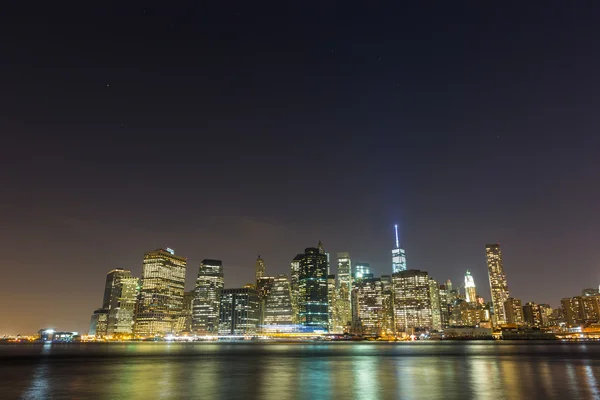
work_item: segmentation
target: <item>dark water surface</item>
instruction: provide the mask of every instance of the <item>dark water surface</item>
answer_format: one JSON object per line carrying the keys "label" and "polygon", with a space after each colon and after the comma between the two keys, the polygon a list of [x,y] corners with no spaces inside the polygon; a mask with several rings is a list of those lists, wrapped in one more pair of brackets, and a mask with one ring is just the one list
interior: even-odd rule
{"label": "dark water surface", "polygon": [[0,399],[187,399],[312,399],[527,399],[600,399],[600,343],[460,342],[375,343],[360,343],[129,343],[52,345],[0,345]]}

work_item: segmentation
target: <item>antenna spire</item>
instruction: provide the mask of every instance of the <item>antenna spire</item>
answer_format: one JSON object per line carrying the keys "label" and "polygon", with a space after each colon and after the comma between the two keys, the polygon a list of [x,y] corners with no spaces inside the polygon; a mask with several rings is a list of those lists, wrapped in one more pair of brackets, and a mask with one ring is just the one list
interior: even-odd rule
{"label": "antenna spire", "polygon": [[400,248],[399,243],[398,226],[398,224],[396,224],[394,225],[395,229],[395,236],[396,244],[396,248]]}

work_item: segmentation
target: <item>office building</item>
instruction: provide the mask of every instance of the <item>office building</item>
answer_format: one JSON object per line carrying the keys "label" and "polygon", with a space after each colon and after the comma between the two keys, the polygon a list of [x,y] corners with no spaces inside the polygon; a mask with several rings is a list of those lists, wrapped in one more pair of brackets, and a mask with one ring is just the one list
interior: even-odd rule
{"label": "office building", "polygon": [[159,336],[171,333],[176,333],[176,322],[183,309],[183,303],[186,267],[186,259],[175,255],[172,249],[159,249],[145,254],[143,262],[139,305],[135,326],[135,334],[142,337]]}
{"label": "office building", "polygon": [[264,322],[264,326],[270,326],[293,325],[293,313],[290,286],[290,282],[286,275],[280,275],[272,279],[273,281],[269,294],[265,299]]}
{"label": "office building", "polygon": [[219,296],[220,302],[219,310],[220,318],[219,316],[218,334],[228,336],[239,336],[254,335],[258,333],[259,313],[259,301],[256,289],[248,288],[240,288],[236,289],[222,289]]}
{"label": "office building", "polygon": [[544,319],[542,313],[542,308],[537,304],[533,302],[527,302],[523,307],[523,316],[525,324],[531,327],[535,327],[539,328],[544,326]]}
{"label": "office building", "polygon": [[595,323],[600,322],[599,296],[577,296],[570,298],[562,298],[561,303],[565,321],[568,327],[575,327],[590,323]]}
{"label": "office building", "polygon": [[506,323],[516,325],[524,325],[524,320],[522,304],[520,299],[512,298],[508,298],[504,303],[504,307],[506,315]]}
{"label": "office building", "polygon": [[290,279],[290,285],[292,302],[293,314],[293,320],[295,324],[299,323],[299,297],[300,289],[299,291],[300,268],[300,262],[304,256],[303,254],[298,254],[292,261],[290,265],[291,272]]}
{"label": "office building", "polygon": [[407,269],[405,250],[401,248],[399,240],[398,226],[397,224],[394,226],[395,230],[395,246],[392,252],[392,269],[393,273],[395,273],[408,270]]}
{"label": "office building", "polygon": [[352,263],[349,253],[345,252],[337,253],[338,263],[337,275],[338,281],[337,302],[336,306],[337,312],[334,324],[336,332],[343,332],[345,328],[352,319],[351,295],[352,287]]}
{"label": "office building", "polygon": [[109,311],[101,308],[94,311],[90,321],[90,326],[88,334],[91,336],[101,337],[105,337],[107,334],[108,317]]}
{"label": "office building", "polygon": [[465,300],[470,303],[472,303],[477,302],[477,298],[476,289],[475,285],[474,280],[469,270],[467,270],[465,276]]}
{"label": "office building", "polygon": [[355,269],[354,278],[357,280],[364,278],[366,276],[371,274],[370,268],[370,264],[368,263],[356,263],[355,265]]}
{"label": "office building", "polygon": [[411,333],[416,329],[427,329],[432,327],[432,318],[429,279],[428,272],[419,270],[407,270],[392,274],[392,278],[394,294],[394,313],[396,329],[399,332]]}
{"label": "office building", "polygon": [[505,273],[504,273],[501,250],[499,244],[488,244],[486,247],[486,258],[489,276],[491,295],[494,313],[493,318],[496,325],[507,324],[507,319],[504,304],[506,300],[510,297]]}
{"label": "office building", "polygon": [[438,282],[430,278],[429,281],[430,298],[431,304],[431,316],[432,322],[431,326],[432,330],[436,331],[440,331],[442,328],[442,307],[439,286]]}
{"label": "office building", "polygon": [[299,320],[299,324],[318,330],[327,330],[329,323],[328,300],[328,268],[327,257],[320,241],[317,248],[307,248],[300,261],[299,266],[299,292],[298,296]]}
{"label": "office building", "polygon": [[384,318],[383,295],[383,286],[380,278],[365,277],[354,283],[352,294],[353,298],[353,320],[352,324],[356,333],[368,336],[379,336],[382,332]]}
{"label": "office building", "polygon": [[224,277],[222,261],[211,259],[203,259],[200,265],[195,288],[195,298],[193,303],[192,320],[192,330],[199,335],[215,335],[219,329],[219,316],[220,298],[224,285]]}

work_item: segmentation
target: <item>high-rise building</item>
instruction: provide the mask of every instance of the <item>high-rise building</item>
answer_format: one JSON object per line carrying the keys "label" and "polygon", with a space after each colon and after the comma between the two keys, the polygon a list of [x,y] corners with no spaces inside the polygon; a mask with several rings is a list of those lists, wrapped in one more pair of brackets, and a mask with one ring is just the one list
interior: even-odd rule
{"label": "high-rise building", "polygon": [[381,330],[382,334],[387,335],[392,335],[395,329],[394,316],[394,295],[393,284],[391,275],[381,275],[382,295],[382,305],[383,309],[382,313]]}
{"label": "high-rise building", "polygon": [[597,296],[577,296],[570,298],[563,298],[561,302],[567,326],[572,327],[579,326],[588,323],[595,323],[600,322],[600,298]]}
{"label": "high-rise building", "polygon": [[395,246],[392,252],[392,267],[393,273],[395,273],[408,270],[407,269],[405,250],[400,247],[399,237],[398,230],[398,226],[397,224],[394,226],[395,230]]}
{"label": "high-rise building", "polygon": [[396,329],[397,331],[409,333],[415,328],[427,329],[432,327],[431,301],[430,294],[429,277],[427,271],[415,270],[407,270],[393,274],[392,277],[394,292],[394,309]]}
{"label": "high-rise building", "polygon": [[255,268],[255,273],[257,282],[259,281],[258,280],[265,276],[266,269],[266,265],[264,261],[261,257],[260,255],[259,255],[256,261]]}
{"label": "high-rise building", "polygon": [[520,325],[524,325],[524,319],[523,312],[522,303],[520,299],[512,298],[512,297],[507,299],[504,303],[504,307],[506,315],[506,320],[508,324]]}
{"label": "high-rise building", "polygon": [[290,268],[291,266],[290,284],[291,294],[293,313],[293,320],[295,324],[299,323],[299,307],[300,301],[299,297],[300,289],[299,291],[300,269],[300,262],[304,256],[303,254],[299,254],[291,261]]}
{"label": "high-rise building", "polygon": [[193,303],[192,320],[192,330],[198,334],[205,335],[215,335],[219,329],[219,316],[220,298],[224,285],[223,265],[221,260],[205,259],[200,263],[195,290],[195,298]]}
{"label": "high-rise building", "polygon": [[510,297],[505,273],[504,272],[502,260],[502,255],[499,244],[486,244],[486,257],[488,270],[492,301],[494,312],[494,324],[501,325],[507,323],[506,310],[505,312],[504,305],[505,301]]}
{"label": "high-rise building", "polygon": [[290,282],[286,275],[280,275],[272,279],[273,281],[270,291],[265,301],[264,322],[265,327],[276,326],[289,325],[293,324],[293,313],[290,289]]}
{"label": "high-rise building", "polygon": [[93,316],[90,331],[95,331],[94,335],[101,336],[114,336],[131,335],[133,331],[139,286],[139,279],[131,276],[131,271],[120,268],[109,271],[106,277],[102,308],[95,311]]}
{"label": "high-rise building", "polygon": [[219,312],[220,316],[219,320],[218,331],[218,335],[253,335],[258,332],[259,312],[259,304],[258,295],[256,289],[248,288],[238,288],[234,289],[222,289],[219,297],[220,301]]}
{"label": "high-rise building", "polygon": [[436,331],[440,331],[442,328],[442,309],[439,285],[438,282],[430,278],[429,281],[429,285],[431,305],[431,313],[432,323],[431,328]]}
{"label": "high-rise building", "polygon": [[337,275],[338,279],[338,288],[336,309],[338,310],[335,320],[337,320],[334,324],[336,327],[335,331],[343,331],[347,325],[352,319],[351,301],[352,281],[352,265],[349,253],[345,252],[337,253],[338,263]]}
{"label": "high-rise building", "polygon": [[524,322],[531,327],[537,327],[539,328],[543,326],[543,321],[544,321],[542,313],[542,308],[537,304],[533,302],[527,302],[523,307],[523,312]]}
{"label": "high-rise building", "polygon": [[175,255],[171,248],[155,250],[144,255],[139,303],[135,326],[135,334],[141,336],[149,336],[164,335],[168,333],[176,333],[176,323],[183,310],[183,303],[186,267],[186,259]]}
{"label": "high-rise building", "polygon": [[335,320],[337,317],[337,310],[336,306],[337,298],[337,291],[335,278],[335,274],[328,274],[327,280],[328,296],[328,331],[333,333],[335,324]]}
{"label": "high-rise building", "polygon": [[477,302],[477,298],[476,289],[475,285],[474,280],[469,270],[467,270],[465,276],[465,300],[470,303],[474,303]]}
{"label": "high-rise building", "polygon": [[329,324],[327,274],[328,268],[327,257],[323,249],[321,242],[317,248],[307,248],[300,261],[299,282],[299,296],[298,300],[299,314],[299,324],[319,330],[327,330]]}
{"label": "high-rise building", "polygon": [[355,271],[354,276],[356,280],[362,279],[366,276],[371,274],[370,268],[370,264],[368,263],[356,263],[355,266]]}
{"label": "high-rise building", "polygon": [[377,336],[382,333],[384,320],[383,291],[383,286],[380,278],[374,278],[369,276],[359,280],[354,284],[352,293],[355,306],[353,309],[353,321],[352,326],[356,328],[356,332],[368,336]]}
{"label": "high-rise building", "polygon": [[264,317],[266,305],[266,300],[270,294],[274,283],[275,279],[274,277],[263,276],[258,278],[254,287],[257,291],[259,302],[259,326],[262,326],[264,323]]}

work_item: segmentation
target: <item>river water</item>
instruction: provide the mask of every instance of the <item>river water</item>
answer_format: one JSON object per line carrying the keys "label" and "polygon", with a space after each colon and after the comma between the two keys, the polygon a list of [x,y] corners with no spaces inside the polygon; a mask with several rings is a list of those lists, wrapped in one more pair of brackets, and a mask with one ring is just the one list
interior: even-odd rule
{"label": "river water", "polygon": [[297,399],[462,399],[600,399],[600,343],[524,342],[490,342],[332,343],[145,343],[0,345],[0,399],[257,399],[274,400]]}

